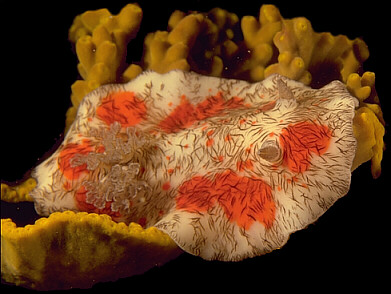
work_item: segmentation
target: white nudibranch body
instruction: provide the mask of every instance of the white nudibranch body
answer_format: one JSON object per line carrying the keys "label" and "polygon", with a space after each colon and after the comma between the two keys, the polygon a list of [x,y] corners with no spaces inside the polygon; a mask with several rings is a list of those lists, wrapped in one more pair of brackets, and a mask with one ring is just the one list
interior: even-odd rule
{"label": "white nudibranch body", "polygon": [[33,175],[38,183],[32,194],[39,214],[47,215],[55,211],[73,210],[108,214],[116,221],[137,222],[146,227],[154,226],[166,232],[183,250],[207,259],[237,260],[267,253],[284,245],[291,233],[304,228],[316,220],[337,200],[349,191],[351,168],[356,148],[356,140],[353,135],[353,116],[358,103],[342,83],[335,81],[319,89],[313,89],[277,74],[257,83],[203,76],[195,73],[176,70],[165,74],[147,72],[126,84],[104,86],[87,95],[80,105],[76,119],[58,150],[35,169]]}

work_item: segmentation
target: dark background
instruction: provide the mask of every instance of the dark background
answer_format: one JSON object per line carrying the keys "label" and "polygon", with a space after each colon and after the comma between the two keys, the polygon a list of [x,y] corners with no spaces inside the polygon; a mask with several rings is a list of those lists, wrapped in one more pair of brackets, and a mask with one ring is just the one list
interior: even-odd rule
{"label": "dark background", "polygon": [[[370,173],[370,164],[365,164],[353,173],[350,192],[340,200],[315,223],[306,229],[292,235],[286,246],[267,255],[235,263],[209,262],[186,254],[159,268],[155,268],[143,275],[120,280],[115,283],[98,284],[88,291],[71,290],[75,292],[124,291],[166,289],[171,292],[203,291],[207,289],[233,290],[238,289],[243,293],[248,289],[259,292],[283,289],[315,291],[345,287],[361,289],[365,286],[382,288],[387,293],[386,279],[389,275],[388,234],[390,230],[389,212],[388,208],[390,193],[387,184],[390,180],[390,157],[388,149],[384,154],[383,171],[379,179],[373,180]],[[128,1],[88,1],[0,2],[1,91],[1,180],[10,183],[26,178],[30,169],[35,166],[42,156],[61,142],[66,110],[70,105],[70,86],[79,77],[76,69],[77,59],[68,40],[68,30],[75,16],[85,11],[106,7],[115,15]],[[380,98],[386,122],[391,120],[389,81],[390,74],[385,71],[390,62],[388,50],[390,30],[386,2],[374,1],[362,2],[322,1],[303,2],[297,1],[267,1],[276,4],[284,18],[304,16],[310,20],[316,32],[330,31],[334,35],[343,34],[351,38],[362,37],[367,44],[371,55],[364,65],[364,70],[376,72],[376,88]],[[248,15],[258,16],[262,1],[186,1],[138,1],[143,10],[144,15],[138,37],[130,43],[128,50],[128,63],[140,61],[146,33],[166,29],[169,16],[176,8],[184,11],[195,10],[205,12],[218,5],[239,16]],[[12,217],[20,226],[36,220],[32,204],[9,204],[1,202],[1,218]],[[16,287],[2,284],[1,289],[16,291]],[[390,135],[386,134],[386,144],[390,145]],[[21,293],[30,291],[22,289]]]}

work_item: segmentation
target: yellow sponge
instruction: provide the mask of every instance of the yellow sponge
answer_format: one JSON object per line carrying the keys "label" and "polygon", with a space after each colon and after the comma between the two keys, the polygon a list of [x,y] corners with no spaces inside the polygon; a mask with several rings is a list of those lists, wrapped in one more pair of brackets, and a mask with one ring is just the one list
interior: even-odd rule
{"label": "yellow sponge", "polygon": [[273,39],[276,33],[281,30],[282,24],[282,18],[278,9],[278,8],[273,5],[262,5],[259,14],[259,19],[257,19],[253,16],[244,16],[241,21],[241,26],[245,47],[248,54],[244,56],[242,62],[232,77],[243,78],[252,81],[262,81],[265,77],[264,71],[267,65],[271,63],[272,58],[275,54],[277,50],[273,44]]}
{"label": "yellow sponge", "polygon": [[371,168],[372,176],[375,178],[379,177],[381,172],[381,163],[383,155],[384,145],[383,139],[385,132],[385,128],[378,118],[374,111],[372,111],[370,107],[364,106],[356,110],[353,126],[354,135],[357,140],[357,148],[355,158],[353,162],[353,170],[363,163],[367,161],[371,160]]}
{"label": "yellow sponge", "polygon": [[113,222],[109,216],[83,213],[66,212],[54,213],[47,218],[41,218],[33,225],[18,227],[9,219],[1,219],[2,278],[8,282],[40,290],[79,288],[91,287],[97,281],[113,281],[119,278],[142,273],[154,266],[159,265],[178,256],[182,252],[170,237],[157,229],[153,227],[144,230],[140,225],[133,223],[129,225]]}
{"label": "yellow sponge", "polygon": [[[273,42],[278,49],[279,55],[278,62],[270,65],[265,70],[265,76],[275,73],[279,73],[288,77],[302,82],[308,85],[312,83],[312,86],[318,87],[322,86],[326,83],[336,79],[346,82],[348,76],[352,73],[357,72],[363,62],[368,58],[369,54],[366,44],[360,39],[350,40],[344,35],[334,36],[329,33],[317,33],[313,30],[310,22],[304,16],[291,19],[282,19],[282,29],[274,35]],[[313,81],[313,75],[316,79]]]}
{"label": "yellow sponge", "polygon": [[29,192],[33,190],[37,183],[36,182],[33,178],[29,178],[21,184],[13,187],[9,186],[5,183],[1,183],[1,199],[2,201],[11,202],[15,202],[13,203],[28,201],[32,202],[34,200],[29,196]]}
{"label": "yellow sponge", "polygon": [[239,49],[235,39],[235,31],[239,24],[239,18],[234,14],[220,8],[216,8],[207,13],[192,13],[187,15],[179,11],[175,11],[171,16],[168,22],[169,31],[159,31],[147,35],[145,42],[145,49],[143,61],[145,69],[150,69],[162,73],[168,72],[173,69],[190,70],[203,74],[213,76],[225,76],[224,70],[228,70],[227,61],[232,59]]}

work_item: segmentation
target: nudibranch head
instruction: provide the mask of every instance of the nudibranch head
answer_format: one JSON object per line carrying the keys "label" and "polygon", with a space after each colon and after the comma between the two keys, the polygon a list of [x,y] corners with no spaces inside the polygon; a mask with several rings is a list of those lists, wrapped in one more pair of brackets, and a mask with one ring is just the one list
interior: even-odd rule
{"label": "nudibranch head", "polygon": [[76,119],[58,150],[49,158],[35,169],[33,175],[39,183],[32,193],[38,213],[47,215],[55,211],[74,210],[109,214],[116,221],[137,222],[146,227],[154,226],[166,232],[183,250],[207,259],[236,260],[263,254],[283,246],[291,233],[304,228],[320,217],[334,202],[347,193],[350,183],[351,169],[356,147],[352,124],[357,100],[352,97],[341,82],[335,81],[319,89],[312,89],[300,83],[276,74],[258,83],[204,76],[195,73],[176,70],[165,74],[146,72],[127,84],[103,86],[86,96],[80,105]]}

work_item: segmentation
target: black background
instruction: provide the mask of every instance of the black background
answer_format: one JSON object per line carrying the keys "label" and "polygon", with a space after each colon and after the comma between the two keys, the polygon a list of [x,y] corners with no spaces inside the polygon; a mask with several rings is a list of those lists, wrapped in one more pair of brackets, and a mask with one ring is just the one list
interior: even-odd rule
{"label": "black background", "polygon": [[[387,292],[389,273],[388,239],[390,230],[389,207],[390,156],[388,150],[384,153],[383,172],[379,179],[373,180],[370,173],[370,164],[365,164],[353,173],[350,192],[340,200],[315,223],[306,229],[292,235],[286,246],[267,255],[235,263],[211,262],[186,254],[159,268],[155,268],[143,275],[123,279],[114,283],[101,283],[88,290],[71,290],[72,292],[131,291],[166,289],[171,292],[203,291],[209,289],[251,291],[303,290],[322,291],[328,288],[338,290],[342,287],[362,289],[366,286],[373,290],[378,287]],[[0,2],[1,22],[0,46],[1,96],[1,180],[11,183],[25,178],[43,155],[61,142],[66,110],[70,105],[70,86],[79,77],[76,69],[77,59],[68,38],[68,30],[75,16],[85,11],[105,7],[116,15],[128,1],[46,1],[38,3],[31,1],[6,3]],[[343,34],[351,38],[362,37],[367,44],[371,55],[364,65],[364,70],[376,72],[376,88],[380,98],[386,122],[391,120],[389,76],[386,69],[390,64],[388,7],[384,1],[353,2],[321,1],[304,2],[296,1],[267,1],[277,5],[284,18],[304,16],[310,20],[316,32],[330,31],[334,35]],[[143,10],[144,15],[138,37],[129,44],[127,62],[138,62],[141,58],[145,33],[166,29],[169,16],[176,8],[184,11],[195,10],[205,12],[218,5],[239,16],[248,15],[258,16],[262,1],[138,1]],[[33,207],[29,204],[13,205],[1,202],[2,218],[11,217],[21,225],[34,221]],[[13,286],[1,284],[1,288],[9,291],[18,289]],[[385,139],[389,146],[390,136],[386,134]],[[22,288],[21,293],[30,291]]]}

